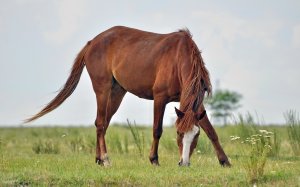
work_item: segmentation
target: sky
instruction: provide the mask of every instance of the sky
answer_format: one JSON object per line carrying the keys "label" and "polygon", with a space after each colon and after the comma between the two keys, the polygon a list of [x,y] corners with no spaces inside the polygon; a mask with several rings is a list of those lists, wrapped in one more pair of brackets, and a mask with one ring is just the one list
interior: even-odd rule
{"label": "sky", "polygon": [[[249,112],[258,116],[267,124],[284,124],[284,113],[289,110],[300,111],[300,90],[299,86],[300,76],[300,1],[284,0],[273,1],[269,0],[262,1],[258,0],[246,1],[233,0],[225,1],[184,1],[170,0],[162,1],[158,0],[146,1],[134,0],[130,1],[74,0],[12,0],[0,2],[0,51],[1,55],[0,66],[0,126],[20,125],[24,119],[36,113],[55,96],[66,80],[75,57],[84,45],[98,34],[116,25],[121,25],[159,33],[167,33],[176,31],[182,28],[187,28],[192,32],[194,40],[202,52],[203,57],[210,74],[214,89],[218,81],[218,88],[233,90],[243,95],[241,102],[242,107],[236,112],[244,114]],[[85,69],[75,92],[57,109],[32,123],[33,126],[52,124],[57,125],[92,125],[96,116],[96,100],[88,74]],[[125,123],[127,119],[134,121],[138,124],[152,125],[153,118],[153,101],[141,99],[127,93],[118,111],[112,119],[112,123]],[[171,124],[176,116],[174,110],[178,103],[171,103],[167,105],[163,124]]]}

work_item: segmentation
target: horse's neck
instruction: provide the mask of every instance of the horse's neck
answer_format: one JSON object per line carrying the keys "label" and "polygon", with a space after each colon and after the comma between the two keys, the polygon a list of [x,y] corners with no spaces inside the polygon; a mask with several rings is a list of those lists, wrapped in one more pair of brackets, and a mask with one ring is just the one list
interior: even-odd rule
{"label": "horse's neck", "polygon": [[191,72],[192,64],[189,62],[183,62],[181,65],[180,69],[179,67],[180,72],[179,72],[181,80],[180,81],[181,85],[180,87],[181,91],[180,104],[180,109],[185,110],[186,110],[187,105],[189,105],[191,101],[190,102],[190,98],[186,98],[186,94],[190,88],[189,87],[191,77]]}

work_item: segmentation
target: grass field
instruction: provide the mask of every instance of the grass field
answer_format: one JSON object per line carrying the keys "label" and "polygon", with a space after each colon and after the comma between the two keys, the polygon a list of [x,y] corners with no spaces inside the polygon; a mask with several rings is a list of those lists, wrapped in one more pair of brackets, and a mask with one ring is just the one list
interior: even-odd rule
{"label": "grass field", "polygon": [[176,130],[172,128],[165,128],[160,144],[159,153],[161,167],[151,166],[148,160],[148,153],[150,149],[152,134],[152,128],[138,128],[140,139],[140,151],[137,147],[130,130],[127,126],[110,126],[107,133],[107,141],[109,154],[112,166],[108,168],[100,167],[94,163],[95,137],[95,127],[81,128],[77,127],[71,128],[60,127],[46,128],[0,128],[0,186],[109,186],[252,186],[255,182],[256,186],[300,186],[300,157],[295,155],[291,148],[286,127],[254,127],[258,129],[265,129],[275,133],[276,138],[272,137],[272,149],[266,157],[266,163],[263,167],[263,171],[254,182],[249,176],[245,163],[249,156],[249,147],[236,141],[231,141],[230,136],[246,137],[245,133],[251,133],[243,127],[235,126],[216,127],[222,146],[232,162],[232,168],[224,168],[219,165],[212,146],[202,130],[197,148],[191,159],[191,167],[181,167],[177,165],[179,158],[176,142]]}

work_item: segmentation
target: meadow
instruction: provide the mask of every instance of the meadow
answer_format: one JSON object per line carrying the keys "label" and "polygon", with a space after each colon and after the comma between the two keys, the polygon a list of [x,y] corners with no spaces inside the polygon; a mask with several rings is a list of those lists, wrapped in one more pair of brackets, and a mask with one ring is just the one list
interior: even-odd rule
{"label": "meadow", "polygon": [[[245,123],[241,120],[239,124],[220,127],[215,127],[222,145],[232,164],[231,168],[224,168],[219,165],[212,146],[205,133],[201,132],[197,147],[191,159],[190,167],[178,167],[179,156],[176,141],[176,130],[172,127],[164,128],[164,132],[160,142],[159,152],[160,160],[160,167],[151,166],[148,158],[152,137],[152,129],[148,127],[128,127],[128,125],[111,125],[106,134],[109,154],[112,166],[105,168],[95,164],[95,127],[70,127],[0,128],[0,186],[254,186],[300,186],[300,157],[293,149],[288,130],[288,126],[262,126]],[[258,142],[247,144],[252,137],[265,137]],[[264,132],[270,132],[266,137]]]}

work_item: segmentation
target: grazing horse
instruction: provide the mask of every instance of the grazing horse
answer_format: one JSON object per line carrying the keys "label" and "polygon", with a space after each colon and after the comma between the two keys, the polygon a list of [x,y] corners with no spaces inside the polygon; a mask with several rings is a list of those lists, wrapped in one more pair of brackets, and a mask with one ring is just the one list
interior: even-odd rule
{"label": "grazing horse", "polygon": [[208,72],[205,66],[200,52],[187,29],[167,34],[158,34],[120,26],[116,26],[101,33],[85,45],[76,58],[69,76],[64,86],[55,98],[51,101],[38,113],[24,122],[30,122],[52,111],[65,101],[72,93],[75,90],[85,65],[91,80],[97,101],[97,116],[95,122],[97,139],[96,150],[96,163],[105,166],[110,165],[105,140],[105,135],[111,119],[117,110],[126,92],[129,92],[141,98],[154,100],[153,140],[149,158],[152,165],[159,165],[158,154],[158,149],[159,141],[163,131],[162,124],[166,104],[175,101],[180,102],[180,109],[174,108],[178,117],[176,121],[177,134],[177,139],[180,155],[180,160],[179,165],[189,165],[189,159],[197,143],[200,127],[205,131],[214,146],[218,159],[221,165],[230,166],[228,159],[219,142],[218,137],[207,116],[202,102],[206,92],[211,93],[211,85]]}

